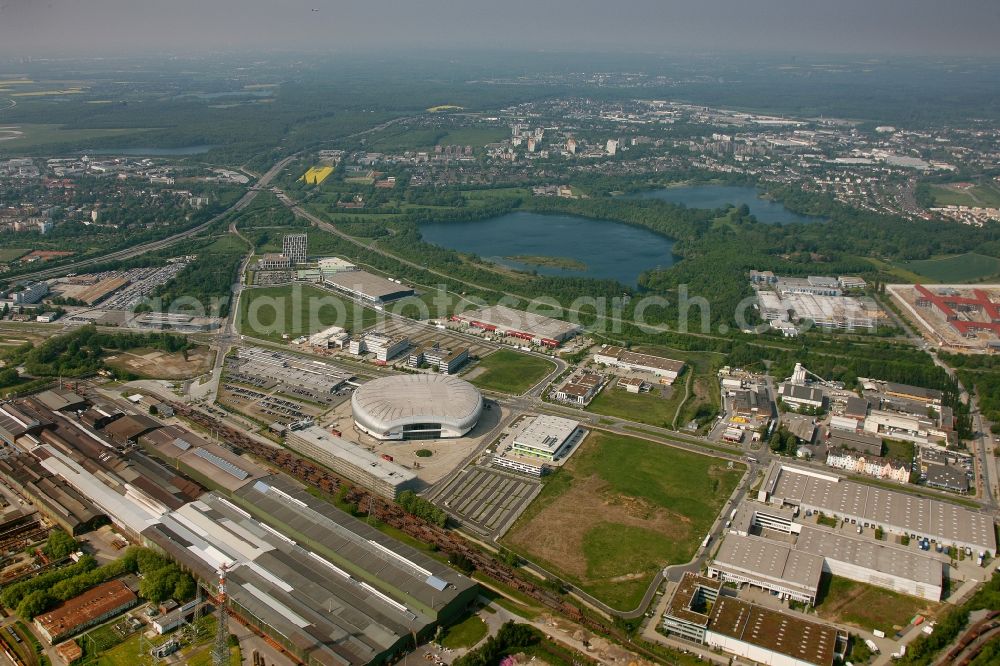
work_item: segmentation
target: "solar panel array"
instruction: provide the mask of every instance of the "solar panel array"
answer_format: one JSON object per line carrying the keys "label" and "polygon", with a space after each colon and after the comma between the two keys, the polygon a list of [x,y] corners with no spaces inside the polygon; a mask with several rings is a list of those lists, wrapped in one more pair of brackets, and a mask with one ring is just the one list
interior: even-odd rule
{"label": "solar panel array", "polygon": [[195,455],[199,456],[215,466],[236,478],[242,481],[248,478],[250,474],[245,470],[214,454],[204,449],[199,448],[194,451]]}

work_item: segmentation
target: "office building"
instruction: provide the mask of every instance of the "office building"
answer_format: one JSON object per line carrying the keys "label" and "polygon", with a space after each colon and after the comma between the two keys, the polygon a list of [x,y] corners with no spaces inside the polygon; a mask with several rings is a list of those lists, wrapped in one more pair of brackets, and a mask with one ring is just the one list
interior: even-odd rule
{"label": "office building", "polygon": [[288,258],[292,265],[306,263],[308,254],[308,234],[287,234],[283,236],[282,247],[282,255]]}

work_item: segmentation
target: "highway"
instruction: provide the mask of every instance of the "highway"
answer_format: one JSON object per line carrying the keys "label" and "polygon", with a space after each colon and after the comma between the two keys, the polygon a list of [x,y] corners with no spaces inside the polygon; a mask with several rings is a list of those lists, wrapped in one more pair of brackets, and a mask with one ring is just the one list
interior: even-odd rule
{"label": "highway", "polygon": [[249,189],[239,200],[227,209],[204,223],[165,238],[99,256],[59,265],[60,266],[15,276],[16,280],[34,280],[45,279],[71,272],[77,272],[82,268],[99,263],[130,258],[167,247],[181,240],[195,236],[232,213],[243,210],[253,202],[260,190],[268,184],[295,156],[293,155],[283,159],[271,167],[254,186]]}

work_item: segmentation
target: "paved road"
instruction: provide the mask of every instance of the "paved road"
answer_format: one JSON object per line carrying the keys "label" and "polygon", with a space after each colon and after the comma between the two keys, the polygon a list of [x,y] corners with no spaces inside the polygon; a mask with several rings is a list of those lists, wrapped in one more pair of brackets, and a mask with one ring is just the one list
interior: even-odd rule
{"label": "paved road", "polygon": [[95,257],[65,264],[52,268],[16,276],[16,280],[41,279],[52,277],[92,265],[112,260],[126,259],[169,246],[179,241],[196,235],[230,214],[244,209],[251,204],[263,186],[270,182],[295,156],[289,156],[278,162],[249,190],[232,206],[204,223],[165,238]]}

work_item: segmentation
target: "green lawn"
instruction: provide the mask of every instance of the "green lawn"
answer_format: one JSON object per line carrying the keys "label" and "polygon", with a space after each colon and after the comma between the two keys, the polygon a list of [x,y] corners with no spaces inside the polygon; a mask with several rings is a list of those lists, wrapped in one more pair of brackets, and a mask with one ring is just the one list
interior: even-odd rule
{"label": "green lawn", "polygon": [[661,427],[672,427],[673,420],[679,401],[683,398],[685,377],[681,376],[675,383],[672,396],[663,399],[657,386],[649,393],[634,394],[613,386],[608,386],[588,405],[587,410],[596,413]]}
{"label": "green lawn", "polygon": [[446,629],[440,642],[444,647],[453,649],[466,648],[471,648],[481,641],[488,634],[488,625],[477,615],[472,615],[460,623]]}
{"label": "green lawn", "polygon": [[1000,187],[989,183],[982,185],[976,185],[967,189],[961,189],[944,185],[930,185],[931,193],[937,206],[957,205],[975,207],[1000,207]]}
{"label": "green lawn", "polygon": [[311,334],[333,325],[341,326],[352,332],[375,325],[377,313],[327,291],[310,285],[294,284],[280,287],[254,288],[245,290],[240,298],[239,329],[242,334],[281,342],[284,332],[293,337]]}
{"label": "green lawn", "polygon": [[474,367],[485,369],[480,373],[475,375],[470,381],[479,388],[517,395],[525,392],[544,378],[555,368],[554,363],[546,359],[505,349],[501,349],[481,359]]}
{"label": "green lawn", "polygon": [[633,437],[603,432],[591,432],[578,452],[560,470],[546,480],[543,490],[504,538],[504,544],[577,585],[617,609],[632,610],[641,599],[654,573],[666,565],[688,562],[745,470],[741,464],[731,469],[722,460]]}
{"label": "green lawn", "polygon": [[5,263],[13,261],[23,256],[32,250],[28,249],[14,248],[0,248],[0,263]]}
{"label": "green lawn", "polygon": [[923,281],[934,283],[963,283],[976,281],[996,275],[1000,272],[1000,259],[976,253],[961,254],[924,260],[915,260],[896,264],[897,267],[924,279]]}
{"label": "green lawn", "polygon": [[471,145],[474,150],[480,149],[487,144],[500,141],[508,137],[510,131],[505,128],[460,128],[451,130],[444,136],[437,141],[438,145]]}
{"label": "green lawn", "polygon": [[824,573],[821,582],[816,610],[819,616],[828,619],[853,624],[865,630],[881,629],[888,634],[907,625],[915,615],[933,611],[940,605],[925,600]]}

